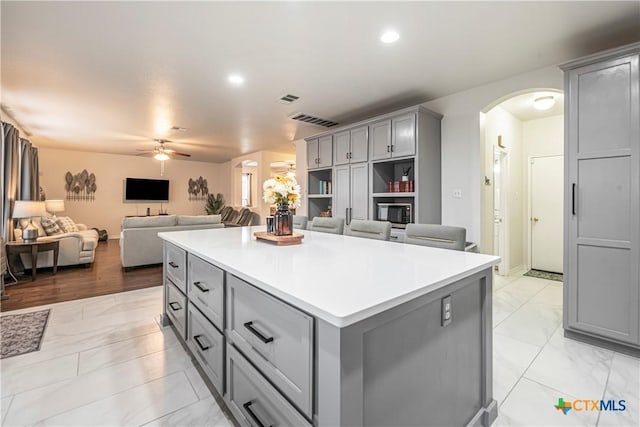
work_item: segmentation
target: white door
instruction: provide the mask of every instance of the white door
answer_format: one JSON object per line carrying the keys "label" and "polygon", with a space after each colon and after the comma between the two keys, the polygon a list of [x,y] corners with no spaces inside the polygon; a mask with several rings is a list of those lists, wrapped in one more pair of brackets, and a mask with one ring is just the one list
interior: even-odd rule
{"label": "white door", "polygon": [[499,149],[495,149],[493,161],[494,195],[494,254],[501,258],[500,262],[497,266],[497,271],[499,275],[508,275],[508,255],[507,236],[508,226],[507,222],[508,218],[507,209],[508,171],[507,152]]}
{"label": "white door", "polygon": [[563,273],[563,156],[551,156],[531,158],[531,192],[530,196],[531,210],[531,268],[541,270],[559,273]]}

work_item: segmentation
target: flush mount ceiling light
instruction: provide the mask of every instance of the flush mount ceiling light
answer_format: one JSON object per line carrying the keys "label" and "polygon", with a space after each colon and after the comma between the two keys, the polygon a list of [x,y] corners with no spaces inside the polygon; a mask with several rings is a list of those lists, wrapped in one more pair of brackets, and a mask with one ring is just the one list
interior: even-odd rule
{"label": "flush mount ceiling light", "polygon": [[169,155],[163,152],[159,152],[155,154],[154,157],[157,160],[164,161],[169,159]]}
{"label": "flush mount ceiling light", "polygon": [[542,96],[544,97],[539,97],[535,99],[533,105],[536,110],[542,111],[550,109],[555,104],[555,100],[553,96]]}
{"label": "flush mount ceiling light", "polygon": [[397,41],[400,37],[398,33],[394,31],[387,31],[380,36],[380,41],[384,43],[389,44]]}
{"label": "flush mount ceiling light", "polygon": [[238,86],[243,84],[245,80],[243,79],[245,78],[240,75],[236,74],[232,74],[228,76],[228,81],[232,84]]}

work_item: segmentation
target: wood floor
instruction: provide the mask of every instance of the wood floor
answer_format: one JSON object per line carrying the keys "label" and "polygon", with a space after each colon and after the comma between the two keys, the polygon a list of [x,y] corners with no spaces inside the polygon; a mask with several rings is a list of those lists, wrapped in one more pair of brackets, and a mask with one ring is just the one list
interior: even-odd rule
{"label": "wood floor", "polygon": [[62,267],[58,268],[57,274],[53,275],[51,268],[38,270],[36,281],[31,281],[31,275],[18,276],[19,283],[6,286],[6,293],[10,298],[1,302],[0,311],[7,311],[72,300],[109,294],[162,285],[162,265],[134,269],[125,273],[121,265],[120,258],[119,241],[115,239],[104,242],[100,242],[97,248],[94,262],[90,267],[76,266]]}

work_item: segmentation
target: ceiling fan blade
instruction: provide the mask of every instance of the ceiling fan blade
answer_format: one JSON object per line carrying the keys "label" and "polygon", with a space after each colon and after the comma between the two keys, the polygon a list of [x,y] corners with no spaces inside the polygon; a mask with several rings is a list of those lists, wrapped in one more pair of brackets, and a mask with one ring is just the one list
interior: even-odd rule
{"label": "ceiling fan blade", "polygon": [[146,152],[142,152],[134,155],[139,156],[145,156],[153,154],[153,152],[152,151],[148,151]]}
{"label": "ceiling fan blade", "polygon": [[170,152],[168,152],[168,154],[173,155],[177,155],[187,157],[191,157],[191,155],[190,154],[182,153],[174,151]]}

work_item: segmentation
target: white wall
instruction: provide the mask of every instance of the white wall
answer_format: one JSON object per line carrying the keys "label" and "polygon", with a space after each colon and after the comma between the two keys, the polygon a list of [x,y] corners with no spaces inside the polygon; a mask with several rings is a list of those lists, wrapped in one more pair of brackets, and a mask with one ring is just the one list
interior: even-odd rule
{"label": "white wall", "polygon": [[[552,66],[508,78],[422,104],[426,107],[443,115],[442,128],[442,223],[467,227],[467,237],[469,241],[480,242],[481,214],[480,194],[482,190],[484,174],[481,165],[481,142],[480,113],[488,110],[510,96],[533,89],[563,89],[563,74],[557,67]],[[455,188],[462,188],[462,199],[454,199],[451,192]]]}
{"label": "white wall", "polygon": [[[525,199],[523,215],[528,218],[530,210],[530,173],[529,158],[534,157],[564,155],[564,116],[560,115],[547,118],[527,121],[523,123],[523,173],[524,171],[523,189],[527,195]],[[523,251],[526,265],[530,268],[530,261],[531,257],[530,252],[530,222],[525,220],[523,224],[524,246]],[[563,183],[559,182],[556,188],[549,189],[549,191],[563,191]]]}
{"label": "white wall", "polygon": [[513,270],[523,265],[524,260],[523,245],[523,207],[525,190],[523,192],[523,163],[522,159],[523,147],[523,129],[522,122],[504,109],[498,106],[490,110],[485,116],[485,147],[482,152],[483,156],[485,175],[491,179],[492,185],[484,185],[481,195],[483,208],[482,223],[483,230],[481,245],[481,250],[486,253],[496,253],[493,242],[493,209],[494,199],[493,195],[495,182],[493,175],[493,148],[498,146],[498,136],[501,136],[502,143],[507,154],[507,187],[506,198],[507,210],[505,219],[507,236],[506,249],[508,253],[505,260],[507,271]]}
{"label": "white wall", "polygon": [[188,179],[201,176],[207,180],[210,193],[221,193],[229,201],[229,165],[172,159],[165,162],[165,175],[160,177],[160,162],[152,158],[121,155],[39,148],[40,182],[48,199],[65,199],[65,175],[67,171],[76,174],[85,169],[96,176],[97,189],[94,201],[73,201],[65,200],[65,211],[58,214],[71,217],[75,222],[98,228],[107,230],[111,239],[119,237],[121,219],[127,215],[146,215],[146,208],[150,208],[152,214],[157,214],[160,207],[160,203],[123,203],[123,182],[126,177],[132,177],[170,180],[170,192],[169,203],[162,204],[169,214],[205,215],[205,201],[189,201],[188,196]]}

